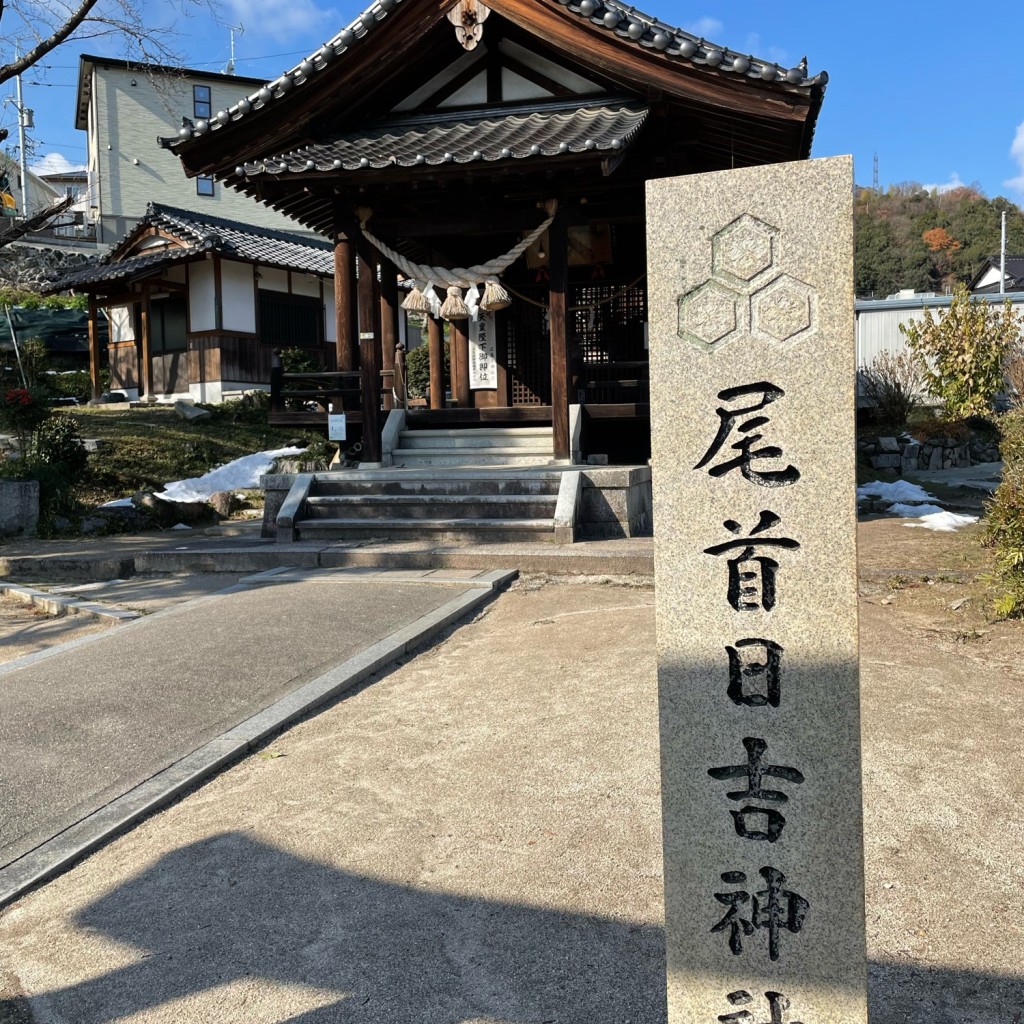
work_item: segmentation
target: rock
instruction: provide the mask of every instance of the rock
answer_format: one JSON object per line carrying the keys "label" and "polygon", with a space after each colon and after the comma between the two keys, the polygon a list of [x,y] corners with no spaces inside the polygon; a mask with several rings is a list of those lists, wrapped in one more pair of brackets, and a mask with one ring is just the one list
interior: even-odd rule
{"label": "rock", "polygon": [[209,504],[205,502],[168,502],[177,514],[176,522],[188,525],[195,525],[210,521],[216,518],[216,514]]}
{"label": "rock", "polygon": [[208,410],[198,408],[191,402],[183,400],[176,400],[173,405],[174,412],[183,420],[190,422],[206,419],[211,417],[212,413]]}
{"label": "rock", "polygon": [[82,518],[79,529],[81,534],[86,535],[90,535],[104,532],[107,528],[107,522],[106,518],[98,516],[91,516]]}
{"label": "rock", "polygon": [[909,441],[902,446],[901,450],[901,454],[904,459],[917,459],[921,453],[922,447],[917,441]]}
{"label": "rock", "polygon": [[154,524],[162,528],[169,528],[179,521],[174,507],[174,503],[158,498],[151,492],[140,491],[131,496],[131,500],[134,507],[146,513]]}
{"label": "rock", "polygon": [[222,491],[212,495],[209,500],[209,504],[220,517],[227,518],[235,511],[241,507],[241,502],[236,494],[231,491]]}
{"label": "rock", "polygon": [[880,449],[883,453],[898,453],[900,449],[899,441],[894,437],[879,437],[878,442]]}
{"label": "rock", "polygon": [[970,597],[964,597],[954,601],[949,604],[949,608],[955,611],[961,608],[972,600]]}
{"label": "rock", "polygon": [[107,447],[108,446],[108,442],[102,439],[83,439],[82,443],[87,452],[97,452]]}
{"label": "rock", "polygon": [[901,458],[899,454],[886,454],[882,455],[871,456],[871,466],[876,469],[885,468],[899,468],[901,465]]}
{"label": "rock", "polygon": [[100,404],[109,404],[124,403],[128,401],[128,399],[126,395],[120,392],[105,392],[100,395],[99,400]]}
{"label": "rock", "polygon": [[928,466],[929,469],[939,469],[943,468],[943,449],[940,447],[933,447],[930,456]]}

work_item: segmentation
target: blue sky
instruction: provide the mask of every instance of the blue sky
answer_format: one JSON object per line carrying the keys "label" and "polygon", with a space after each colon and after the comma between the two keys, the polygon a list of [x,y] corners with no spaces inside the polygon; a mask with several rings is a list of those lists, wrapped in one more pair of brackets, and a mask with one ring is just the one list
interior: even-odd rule
{"label": "blue sky", "polygon": [[[988,196],[1003,195],[1024,204],[1024,78],[1020,66],[1024,27],[1018,2],[992,0],[977,12],[984,16],[971,24],[972,10],[950,0],[861,0],[858,4],[821,0],[769,4],[752,0],[639,0],[638,8],[731,48],[793,65],[807,54],[812,72],[828,70],[831,80],[815,138],[814,156],[853,153],[858,183],[871,185],[874,153],[878,154],[881,185],[910,181],[938,187],[977,183]],[[296,63],[360,11],[365,4],[340,0],[334,5],[308,0],[221,0],[219,25],[207,15],[179,21],[178,49],[191,66],[222,70],[229,56],[229,25],[243,25],[245,31],[236,38],[237,73],[270,78]],[[77,56],[83,50],[121,55],[115,40],[96,40],[77,45],[73,39],[49,56],[47,70],[25,75],[26,105],[35,110],[37,158],[55,152],[75,164],[85,160],[85,135],[73,128]],[[169,4],[146,0],[155,18],[165,17]],[[15,128],[12,107],[0,109],[0,125]]]}

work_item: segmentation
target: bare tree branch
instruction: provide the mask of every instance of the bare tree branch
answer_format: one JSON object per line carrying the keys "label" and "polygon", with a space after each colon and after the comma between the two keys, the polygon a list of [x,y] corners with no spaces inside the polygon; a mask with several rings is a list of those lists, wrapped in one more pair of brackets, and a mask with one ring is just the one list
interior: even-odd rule
{"label": "bare tree branch", "polygon": [[74,196],[67,196],[39,213],[32,216],[13,225],[7,230],[0,231],[0,248],[5,246],[45,226],[54,217],[64,212],[72,206],[76,200]]}
{"label": "bare tree branch", "polygon": [[38,44],[23,56],[0,68],[0,85],[31,67],[52,50],[66,40],[86,19],[90,12],[96,5],[99,0],[82,0],[78,7],[70,16],[54,33],[38,42]]}

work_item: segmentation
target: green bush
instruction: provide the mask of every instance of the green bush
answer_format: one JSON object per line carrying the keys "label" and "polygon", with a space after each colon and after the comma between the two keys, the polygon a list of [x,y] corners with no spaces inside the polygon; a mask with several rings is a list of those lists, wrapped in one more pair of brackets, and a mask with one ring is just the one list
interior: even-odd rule
{"label": "green bush", "polygon": [[1004,462],[1004,476],[988,508],[987,525],[988,538],[996,549],[996,562],[999,591],[995,604],[995,612],[1002,617],[1024,617],[1024,408],[1016,408],[1001,418],[1002,437],[1001,450]]}
{"label": "green bush", "polygon": [[954,419],[990,413],[994,396],[1004,387],[1004,357],[1024,332],[1024,318],[1017,314],[1008,299],[1001,307],[971,296],[965,285],[959,285],[950,306],[935,317],[930,309],[926,309],[922,320],[898,325],[918,363],[929,391],[942,402],[946,415]]}
{"label": "green bush", "polygon": [[77,422],[69,415],[58,414],[45,421],[38,429],[33,439],[31,450],[31,461],[38,463],[43,463],[56,467],[72,483],[77,482],[84,474],[88,461],[88,455],[80,435]]}
{"label": "green bush", "polygon": [[[426,398],[430,383],[429,344],[424,343],[415,348],[406,355],[406,365],[407,389],[410,398]],[[450,378],[450,347],[447,340],[444,345],[444,378],[447,382]]]}

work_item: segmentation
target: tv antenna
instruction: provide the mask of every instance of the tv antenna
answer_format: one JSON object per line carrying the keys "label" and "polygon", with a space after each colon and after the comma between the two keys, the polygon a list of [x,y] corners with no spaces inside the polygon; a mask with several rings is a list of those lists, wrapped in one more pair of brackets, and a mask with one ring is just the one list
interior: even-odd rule
{"label": "tv antenna", "polygon": [[236,61],[235,56],[235,35],[236,31],[240,35],[244,34],[244,27],[241,23],[237,26],[228,26],[230,35],[230,57],[225,70],[225,74],[231,75],[235,74]]}

